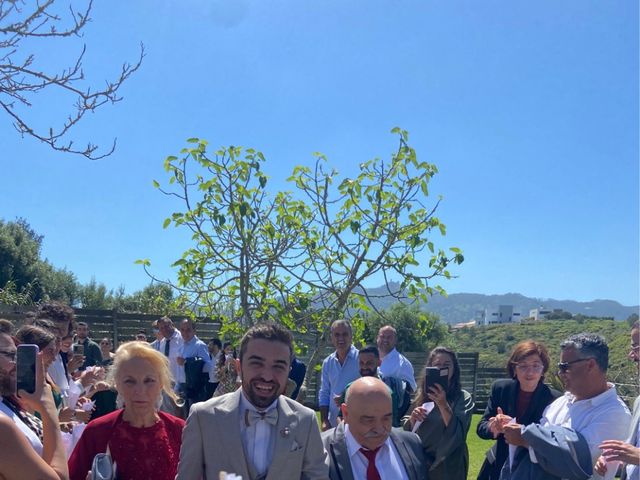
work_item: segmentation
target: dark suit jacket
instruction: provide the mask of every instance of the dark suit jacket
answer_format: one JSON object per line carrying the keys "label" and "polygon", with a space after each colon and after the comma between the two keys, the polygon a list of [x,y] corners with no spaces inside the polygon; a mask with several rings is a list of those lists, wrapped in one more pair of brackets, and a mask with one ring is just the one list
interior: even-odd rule
{"label": "dark suit jacket", "polygon": [[[329,466],[329,480],[354,480],[345,438],[344,423],[340,423],[337,427],[322,433],[322,440],[327,456],[326,461]],[[427,472],[423,449],[418,436],[413,433],[404,431],[400,429],[391,429],[390,438],[399,454],[408,476],[409,480],[428,480]],[[395,480],[393,479],[381,479],[385,480]]]}
{"label": "dark suit jacket", "polygon": [[[494,439],[488,426],[489,419],[497,414],[497,408],[500,407],[506,415],[513,417],[516,413],[517,396],[520,389],[518,380],[513,379],[502,379],[494,382],[491,389],[491,394],[483,416],[477,427],[477,435],[484,439]],[[546,407],[562,394],[540,382],[523,417],[517,418],[518,424],[527,425],[539,421]],[[495,461],[491,464],[485,460],[477,480],[497,480],[500,475],[501,468],[508,456],[508,446],[502,434],[497,439],[495,447]]]}

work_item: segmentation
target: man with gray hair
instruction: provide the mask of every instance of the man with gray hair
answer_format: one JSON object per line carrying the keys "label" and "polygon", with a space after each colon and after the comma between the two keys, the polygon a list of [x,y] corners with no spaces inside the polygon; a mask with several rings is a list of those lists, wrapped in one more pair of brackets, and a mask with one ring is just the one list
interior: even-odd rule
{"label": "man with gray hair", "polygon": [[342,393],[348,384],[360,377],[358,358],[358,351],[352,344],[352,327],[350,322],[344,318],[333,322],[330,328],[331,341],[336,350],[324,359],[322,364],[320,389],[318,394],[321,423],[321,430],[325,431],[336,426],[339,407],[338,403]]}
{"label": "man with gray hair", "polygon": [[[528,448],[529,458],[524,459],[529,468],[546,468],[549,464],[566,468],[573,468],[572,463],[576,463],[574,471],[581,470],[588,475],[601,453],[599,446],[605,439],[624,439],[631,416],[627,407],[617,394],[615,386],[606,379],[609,349],[605,339],[598,335],[589,333],[581,333],[570,337],[561,344],[560,362],[557,366],[559,375],[566,389],[564,396],[558,398],[546,408],[539,425],[524,426],[514,423],[503,426],[505,439],[512,446]],[[563,455],[557,445],[548,443],[557,439],[558,435],[548,435],[549,430],[559,428],[572,429],[576,434],[566,430],[566,436],[575,436],[589,447],[585,460],[575,460],[575,456]],[[514,473],[517,468],[518,452],[511,468]],[[588,478],[599,479],[605,478],[595,472]],[[562,478],[572,478],[563,473]],[[509,466],[508,461],[503,469]]]}

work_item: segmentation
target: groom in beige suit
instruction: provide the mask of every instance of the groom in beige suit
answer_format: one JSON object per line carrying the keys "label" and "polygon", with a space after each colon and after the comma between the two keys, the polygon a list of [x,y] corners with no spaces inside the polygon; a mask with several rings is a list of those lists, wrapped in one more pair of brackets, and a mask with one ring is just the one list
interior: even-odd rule
{"label": "groom in beige suit", "polygon": [[283,479],[328,480],[328,469],[324,462],[325,456],[314,411],[282,395],[287,383],[293,351],[291,332],[276,324],[258,324],[250,329],[241,340],[239,364],[243,386],[234,392],[193,405],[183,435],[177,480],[217,480],[221,471],[241,475],[244,480],[270,480]]}

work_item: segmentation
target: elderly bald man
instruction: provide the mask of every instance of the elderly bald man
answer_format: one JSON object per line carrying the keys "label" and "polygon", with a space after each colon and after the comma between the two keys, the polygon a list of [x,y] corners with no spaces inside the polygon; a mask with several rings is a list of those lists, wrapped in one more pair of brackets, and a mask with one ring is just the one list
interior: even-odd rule
{"label": "elderly bald man", "polygon": [[413,433],[391,428],[393,415],[391,395],[385,383],[374,377],[363,377],[351,383],[345,401],[341,406],[344,422],[322,434],[323,443],[328,455],[326,460],[330,469],[329,476],[331,480],[427,480],[427,470],[423,451],[419,438]]}

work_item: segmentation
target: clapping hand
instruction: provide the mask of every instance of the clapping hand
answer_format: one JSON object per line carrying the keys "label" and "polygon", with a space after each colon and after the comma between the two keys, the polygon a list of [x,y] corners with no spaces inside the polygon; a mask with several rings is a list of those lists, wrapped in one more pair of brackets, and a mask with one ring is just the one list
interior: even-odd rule
{"label": "clapping hand", "polygon": [[488,427],[494,438],[497,438],[499,435],[504,433],[504,427],[511,422],[512,418],[508,415],[504,414],[501,408],[502,407],[498,407],[496,416],[489,419]]}
{"label": "clapping hand", "polygon": [[602,456],[606,462],[610,462],[619,461],[625,463],[636,465],[640,465],[640,448],[634,446],[628,443],[618,440],[608,440],[603,442],[598,446],[602,451]]}

